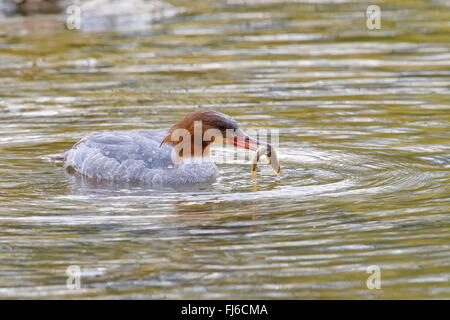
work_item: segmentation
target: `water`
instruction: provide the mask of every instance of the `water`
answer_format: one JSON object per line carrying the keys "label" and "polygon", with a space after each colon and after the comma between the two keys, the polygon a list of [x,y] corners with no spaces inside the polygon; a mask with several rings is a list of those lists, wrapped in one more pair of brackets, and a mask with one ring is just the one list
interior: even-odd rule
{"label": "water", "polygon": [[[450,48],[448,40],[450,13],[446,1],[380,1],[382,30],[367,31],[365,13],[368,3],[347,1],[210,1],[170,1],[175,11],[149,23],[133,23],[89,22],[94,30],[70,31],[64,28],[64,14],[37,14],[19,15],[2,1],[0,23],[0,298],[427,298],[450,298],[450,222],[450,155],[449,104]],[[244,129],[257,128],[280,129],[281,179],[277,180],[267,165],[262,165],[257,184],[253,186],[249,163],[218,164],[221,176],[216,183],[186,187],[154,188],[137,184],[94,183],[67,173],[49,161],[49,156],[67,150],[83,135],[100,130],[164,129],[198,106],[217,110],[232,115]],[[66,287],[67,266],[81,267],[81,290],[71,290]],[[374,265],[381,269],[381,290],[367,289],[368,267]]]}

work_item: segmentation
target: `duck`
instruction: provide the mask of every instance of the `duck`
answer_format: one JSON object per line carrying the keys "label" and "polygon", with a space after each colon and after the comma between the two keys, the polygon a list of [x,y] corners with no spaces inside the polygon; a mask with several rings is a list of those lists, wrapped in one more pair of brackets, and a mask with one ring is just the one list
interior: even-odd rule
{"label": "duck", "polygon": [[215,143],[230,144],[238,148],[256,151],[258,146],[271,147],[267,143],[259,141],[249,136],[241,129],[236,121],[228,115],[214,110],[196,110],[185,115],[182,119],[167,130],[140,130],[96,132],[85,136],[62,155],[64,169],[69,172],[80,174],[91,179],[123,182],[138,181],[153,184],[191,184],[215,181],[219,175],[218,169],[211,157],[210,147]]}

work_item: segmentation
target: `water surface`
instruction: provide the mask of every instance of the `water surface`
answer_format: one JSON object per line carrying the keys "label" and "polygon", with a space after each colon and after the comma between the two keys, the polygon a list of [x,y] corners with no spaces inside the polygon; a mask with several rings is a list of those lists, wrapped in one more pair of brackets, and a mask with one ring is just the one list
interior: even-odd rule
{"label": "water surface", "polygon": [[[70,31],[64,28],[65,14],[17,13],[13,7],[0,16],[0,298],[335,298],[450,298],[450,220],[450,126],[450,83],[449,8],[445,1],[378,1],[382,11],[382,30],[367,30],[365,14],[368,3],[356,1],[290,1],[265,0],[193,1],[173,0],[168,10],[175,10],[152,21],[135,19],[135,23],[122,23],[113,17],[100,22],[88,21],[95,28]],[[50,162],[48,156],[66,151],[83,135],[100,130],[166,129],[186,113],[200,107],[214,109],[232,115],[244,129],[256,128],[279,129],[281,179],[275,179],[268,166],[261,165],[257,186],[252,183],[249,163],[219,164],[221,176],[216,183],[186,187],[155,187],[136,184],[95,183],[67,173]],[[68,290],[66,268],[72,265],[81,267],[81,290]],[[381,269],[381,290],[367,289],[368,267],[374,265]]]}

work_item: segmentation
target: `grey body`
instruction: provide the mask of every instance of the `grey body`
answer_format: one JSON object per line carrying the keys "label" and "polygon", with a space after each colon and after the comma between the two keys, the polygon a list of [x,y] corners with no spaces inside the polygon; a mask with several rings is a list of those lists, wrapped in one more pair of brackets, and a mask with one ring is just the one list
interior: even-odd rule
{"label": "grey body", "polygon": [[185,162],[175,165],[172,160],[172,146],[165,144],[160,147],[161,142],[168,132],[159,130],[147,130],[145,131],[116,131],[102,132],[89,135],[83,138],[64,154],[64,167],[75,171],[88,177],[101,180],[124,181],[140,181],[153,184],[175,184],[198,183],[216,180],[218,174],[216,165],[209,158],[199,162]]}

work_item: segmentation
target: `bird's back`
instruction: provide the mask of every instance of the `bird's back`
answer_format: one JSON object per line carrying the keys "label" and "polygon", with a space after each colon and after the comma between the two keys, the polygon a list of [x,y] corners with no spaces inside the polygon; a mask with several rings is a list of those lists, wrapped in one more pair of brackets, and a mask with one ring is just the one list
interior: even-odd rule
{"label": "bird's back", "polygon": [[64,154],[64,167],[68,170],[72,170],[94,179],[122,181],[143,181],[153,183],[193,183],[214,180],[217,174],[217,167],[211,162],[206,162],[200,165],[188,164],[180,166],[174,166],[171,157],[173,147],[169,145],[160,146],[161,142],[167,134],[167,131],[155,130],[145,131],[111,131],[92,134],[83,138]]}

